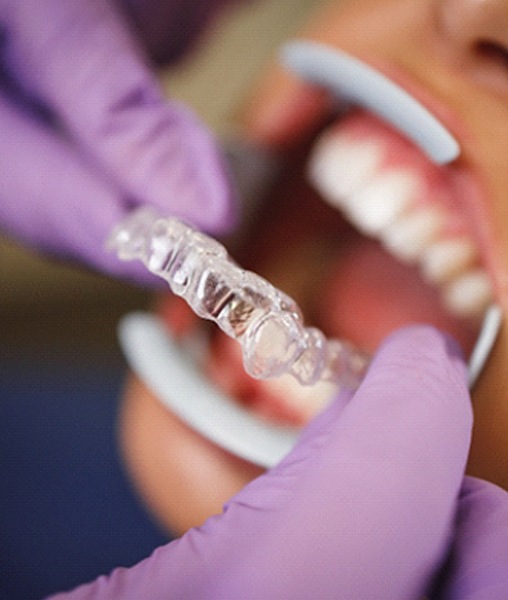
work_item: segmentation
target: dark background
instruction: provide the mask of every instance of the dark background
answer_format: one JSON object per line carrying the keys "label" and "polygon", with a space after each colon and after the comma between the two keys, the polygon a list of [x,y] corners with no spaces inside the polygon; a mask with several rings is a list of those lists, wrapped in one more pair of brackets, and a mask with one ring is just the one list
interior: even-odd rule
{"label": "dark background", "polygon": [[[108,572],[115,567],[133,565],[169,538],[150,518],[134,493],[121,464],[116,440],[116,416],[126,367],[116,342],[116,325],[121,315],[132,309],[147,306],[151,300],[148,293],[95,276],[29,257],[31,268],[37,264],[39,275],[55,280],[55,293],[48,292],[50,280],[39,286],[35,280],[30,285],[3,278],[4,285],[10,281],[14,287],[2,296],[0,309],[0,598],[8,600],[39,598],[49,593],[70,588]],[[0,246],[0,260],[6,260],[16,248],[2,242]],[[15,263],[22,269],[25,263],[23,257]]]}

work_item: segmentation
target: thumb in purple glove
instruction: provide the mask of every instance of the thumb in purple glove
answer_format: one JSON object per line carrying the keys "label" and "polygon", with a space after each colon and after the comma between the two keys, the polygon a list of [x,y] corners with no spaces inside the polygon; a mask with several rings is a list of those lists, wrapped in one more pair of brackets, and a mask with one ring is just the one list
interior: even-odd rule
{"label": "thumb in purple glove", "polygon": [[464,366],[451,342],[434,330],[420,327],[400,332],[390,337],[380,350],[361,388],[343,409],[343,397],[311,424],[294,450],[279,466],[252,482],[228,503],[222,515],[209,519],[202,528],[191,530],[179,540],[156,551],[150,558],[129,570],[121,569],[62,598],[163,598],[167,597],[280,599],[287,598],[416,598],[426,590],[444,556],[450,539],[451,528],[470,441],[471,413]]}
{"label": "thumb in purple glove", "polygon": [[[0,153],[3,170],[0,223],[7,232],[37,247],[78,257],[104,270],[143,277],[138,266],[121,264],[103,249],[104,240],[114,224],[122,218],[130,207],[141,204],[152,205],[164,213],[185,218],[199,227],[213,232],[229,227],[234,219],[229,187],[222,159],[209,132],[182,106],[166,102],[138,47],[119,16],[106,0],[83,2],[79,0],[0,0],[0,24],[5,33],[2,47],[3,75],[0,85],[0,127],[4,135]],[[42,106],[51,119],[43,119],[22,100],[28,97],[33,105]]]}

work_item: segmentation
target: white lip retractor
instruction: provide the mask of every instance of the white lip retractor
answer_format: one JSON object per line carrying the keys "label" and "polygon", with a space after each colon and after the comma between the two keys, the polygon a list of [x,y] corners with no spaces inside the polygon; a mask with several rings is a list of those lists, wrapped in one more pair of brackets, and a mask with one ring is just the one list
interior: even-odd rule
{"label": "white lip retractor", "polygon": [[434,163],[443,165],[454,161],[460,154],[459,143],[446,127],[418,101],[401,87],[372,67],[350,55],[329,45],[306,41],[296,41],[286,44],[281,51],[281,62],[288,68],[304,80],[327,90],[342,104],[361,106],[376,114],[415,143]]}

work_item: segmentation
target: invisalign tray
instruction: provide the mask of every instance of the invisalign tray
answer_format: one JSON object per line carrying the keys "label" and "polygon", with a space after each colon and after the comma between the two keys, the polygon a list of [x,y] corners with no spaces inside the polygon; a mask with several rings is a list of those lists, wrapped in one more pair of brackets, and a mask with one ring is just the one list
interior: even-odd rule
{"label": "invisalign tray", "polygon": [[232,262],[224,247],[217,241],[176,219],[159,217],[152,209],[143,208],[135,211],[114,229],[108,241],[108,246],[115,251],[122,260],[140,259],[151,272],[165,279],[174,293],[182,297],[199,317],[213,321],[228,335],[239,342],[242,348],[244,367],[253,378],[264,379],[290,374],[302,385],[314,385],[319,381],[326,381],[351,389],[357,388],[365,373],[369,362],[367,356],[347,342],[327,339],[320,330],[304,326],[301,312],[294,301],[257,274],[242,269]]}

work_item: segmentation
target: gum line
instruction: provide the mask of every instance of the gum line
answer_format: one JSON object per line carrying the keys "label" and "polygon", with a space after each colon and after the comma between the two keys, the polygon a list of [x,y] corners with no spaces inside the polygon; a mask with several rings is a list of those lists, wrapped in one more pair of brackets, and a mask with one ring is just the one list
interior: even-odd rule
{"label": "gum line", "polygon": [[181,296],[198,316],[213,321],[228,335],[239,342],[242,348],[244,368],[253,378],[264,379],[290,374],[302,385],[313,385],[320,381],[327,381],[352,389],[358,387],[368,367],[369,358],[346,342],[334,339],[328,340],[319,329],[304,326],[301,311],[292,299],[255,273],[242,269],[234,263],[223,246],[217,241],[176,219],[159,217],[152,209],[144,208],[135,211],[115,228],[108,239],[108,246],[123,260],[140,259],[151,272],[163,278],[175,294]]}

